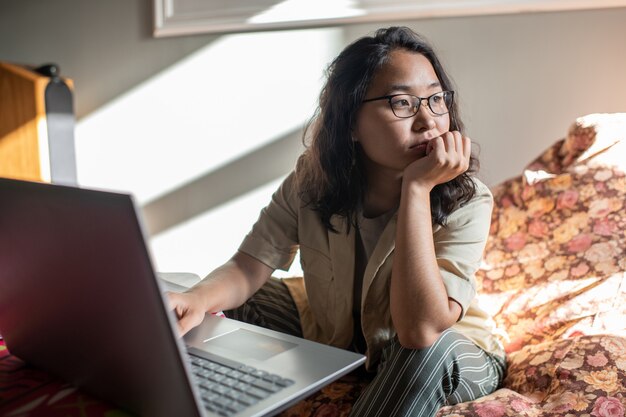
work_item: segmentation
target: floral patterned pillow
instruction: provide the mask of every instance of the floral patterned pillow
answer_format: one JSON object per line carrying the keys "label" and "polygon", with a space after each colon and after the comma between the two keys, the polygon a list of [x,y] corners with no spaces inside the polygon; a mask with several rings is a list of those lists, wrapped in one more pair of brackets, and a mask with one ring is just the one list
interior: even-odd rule
{"label": "floral patterned pillow", "polygon": [[508,334],[507,351],[513,352],[526,345],[584,334],[623,333],[626,328],[626,160],[626,114],[592,115],[578,119],[564,139],[557,142],[528,166],[524,174],[503,183],[493,189],[495,202],[489,241],[486,248],[484,265],[477,275],[481,305],[493,314],[498,326]]}

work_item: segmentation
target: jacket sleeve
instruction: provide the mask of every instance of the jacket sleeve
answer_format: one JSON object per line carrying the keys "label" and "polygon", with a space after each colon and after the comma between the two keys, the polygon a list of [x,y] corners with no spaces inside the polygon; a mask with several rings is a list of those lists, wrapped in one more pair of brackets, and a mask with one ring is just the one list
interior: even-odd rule
{"label": "jacket sleeve", "polygon": [[298,249],[298,214],[300,202],[295,183],[295,173],[291,172],[274,193],[269,204],[262,209],[256,222],[241,244],[238,250],[257,259],[273,269],[289,269]]}
{"label": "jacket sleeve", "polygon": [[487,187],[479,181],[475,179],[477,187],[476,195],[466,204],[457,208],[449,217],[445,227],[437,225],[434,229],[434,240],[437,262],[449,297],[458,302],[462,307],[464,316],[476,293],[475,273],[480,266],[490,227],[493,204],[493,196]]}

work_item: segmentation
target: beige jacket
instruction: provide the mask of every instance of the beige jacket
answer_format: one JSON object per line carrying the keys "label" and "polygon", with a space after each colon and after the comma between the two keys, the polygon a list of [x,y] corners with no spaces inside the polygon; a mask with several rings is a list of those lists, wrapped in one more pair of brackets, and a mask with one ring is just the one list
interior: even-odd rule
{"label": "beige jacket", "polygon": [[[242,243],[239,250],[252,256],[274,269],[288,269],[299,249],[304,279],[285,279],[299,311],[305,338],[346,349],[353,340],[353,317],[352,313],[355,257],[355,235],[353,226],[347,234],[347,221],[336,215],[330,221],[340,233],[329,232],[322,224],[317,213],[304,205],[297,192],[294,173],[291,173],[274,194],[269,205],[262,210],[258,220]],[[488,352],[504,357],[504,353],[495,333],[491,319],[475,302],[476,289],[474,275],[480,264],[489,229],[493,200],[489,189],[477,179],[477,195],[467,204],[456,209],[449,217],[446,228],[434,224],[433,233],[437,260],[448,295],[463,307],[462,318],[453,326]],[[396,335],[391,317],[389,301],[389,288],[396,233],[397,215],[393,216],[385,228],[368,262],[363,280],[361,315],[363,333],[367,344],[367,366],[370,370],[378,363],[383,346]],[[418,298],[415,302],[429,302]]]}

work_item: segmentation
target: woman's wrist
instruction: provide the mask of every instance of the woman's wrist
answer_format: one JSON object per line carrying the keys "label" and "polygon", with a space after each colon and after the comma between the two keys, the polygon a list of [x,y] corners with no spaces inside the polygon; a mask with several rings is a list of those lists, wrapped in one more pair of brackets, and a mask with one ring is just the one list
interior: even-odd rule
{"label": "woman's wrist", "polygon": [[403,181],[402,188],[402,194],[414,196],[419,198],[420,200],[425,198],[429,199],[431,190],[435,187],[422,180],[411,180],[407,181]]}
{"label": "woman's wrist", "polygon": [[200,307],[204,311],[210,313],[215,312],[214,310],[218,307],[211,303],[212,296],[211,298],[210,293],[215,293],[215,289],[211,288],[212,286],[210,282],[204,282],[202,281],[193,287],[188,290],[187,293],[194,298],[194,304]]}

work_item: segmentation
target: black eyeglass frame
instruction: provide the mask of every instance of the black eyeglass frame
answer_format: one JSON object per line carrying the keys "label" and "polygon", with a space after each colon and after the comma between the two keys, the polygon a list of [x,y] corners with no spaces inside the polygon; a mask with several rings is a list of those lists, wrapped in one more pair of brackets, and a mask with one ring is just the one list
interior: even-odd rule
{"label": "black eyeglass frame", "polygon": [[[387,100],[390,108],[395,116],[399,118],[410,118],[415,116],[419,111],[419,109],[422,105],[422,101],[426,99],[427,107],[433,114],[438,116],[447,114],[451,111],[449,109],[454,101],[454,90],[447,90],[445,91],[435,93],[430,96],[424,98],[416,96],[411,94],[405,93],[400,93],[391,95],[387,95],[368,99],[362,101],[362,103],[383,100]],[[419,105],[414,108],[416,108],[415,113],[409,116],[401,116],[397,115],[392,105],[391,100],[399,96],[409,96],[414,97],[419,100]],[[444,113],[438,113],[433,110],[430,101],[432,98],[443,93],[444,102],[445,100],[445,95],[448,94],[450,95],[450,99],[449,106],[447,103],[446,105],[449,110]]]}

